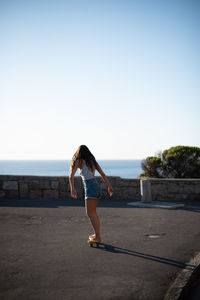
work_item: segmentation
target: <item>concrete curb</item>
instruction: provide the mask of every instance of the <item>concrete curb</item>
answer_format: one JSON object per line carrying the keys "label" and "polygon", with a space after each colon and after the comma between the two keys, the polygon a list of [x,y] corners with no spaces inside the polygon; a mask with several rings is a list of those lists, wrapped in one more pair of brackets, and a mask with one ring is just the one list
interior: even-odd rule
{"label": "concrete curb", "polygon": [[186,264],[189,266],[193,266],[193,268],[187,268],[187,267],[180,272],[174,282],[169,288],[165,296],[164,300],[180,300],[187,299],[187,296],[190,289],[198,277],[200,273],[200,252],[196,252],[194,257]]}
{"label": "concrete curb", "polygon": [[186,205],[182,203],[172,202],[156,201],[148,202],[136,201],[134,202],[129,202],[128,205],[129,205],[141,208],[157,208],[168,209],[172,209],[181,208],[185,206]]}

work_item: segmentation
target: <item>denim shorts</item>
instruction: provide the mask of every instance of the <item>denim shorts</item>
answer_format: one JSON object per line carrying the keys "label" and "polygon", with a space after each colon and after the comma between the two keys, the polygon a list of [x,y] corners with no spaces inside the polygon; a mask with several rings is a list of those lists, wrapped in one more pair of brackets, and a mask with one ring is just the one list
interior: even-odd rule
{"label": "denim shorts", "polygon": [[85,193],[85,199],[92,198],[98,199],[100,196],[100,186],[98,182],[94,179],[92,179],[94,178],[83,181]]}

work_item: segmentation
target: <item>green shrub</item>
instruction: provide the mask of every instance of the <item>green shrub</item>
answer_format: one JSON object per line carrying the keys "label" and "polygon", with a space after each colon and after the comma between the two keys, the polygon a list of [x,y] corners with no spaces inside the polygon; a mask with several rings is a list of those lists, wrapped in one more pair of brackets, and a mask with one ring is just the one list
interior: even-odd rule
{"label": "green shrub", "polygon": [[157,156],[153,157],[154,156],[148,157],[142,161],[141,165],[144,172],[139,175],[139,178],[153,178],[151,177],[158,178],[200,178],[200,148],[196,147],[182,146],[176,146],[166,150],[162,153]]}

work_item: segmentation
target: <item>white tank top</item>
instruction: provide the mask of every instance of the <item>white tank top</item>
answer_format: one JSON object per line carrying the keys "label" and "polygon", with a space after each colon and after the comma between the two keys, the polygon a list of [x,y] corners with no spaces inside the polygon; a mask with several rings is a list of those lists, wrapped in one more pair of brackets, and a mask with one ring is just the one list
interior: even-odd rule
{"label": "white tank top", "polygon": [[95,169],[93,173],[87,166],[84,160],[83,168],[81,170],[80,168],[78,169],[81,177],[82,177],[82,180],[86,180],[95,178],[94,173],[95,175]]}

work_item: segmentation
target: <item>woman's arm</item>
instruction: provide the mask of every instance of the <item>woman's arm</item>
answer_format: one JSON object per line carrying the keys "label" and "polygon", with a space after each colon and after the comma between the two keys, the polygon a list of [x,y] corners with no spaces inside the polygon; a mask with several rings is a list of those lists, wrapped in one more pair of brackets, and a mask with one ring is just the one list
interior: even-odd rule
{"label": "woman's arm", "polygon": [[70,170],[69,180],[71,192],[71,196],[74,198],[77,198],[77,193],[74,186],[74,176],[77,170],[79,162],[78,164],[78,161],[76,161],[72,170]]}
{"label": "woman's arm", "polygon": [[96,168],[99,173],[102,177],[105,183],[107,184],[108,188],[109,195],[112,196],[114,192],[114,191],[109,180],[101,168],[97,162]]}

